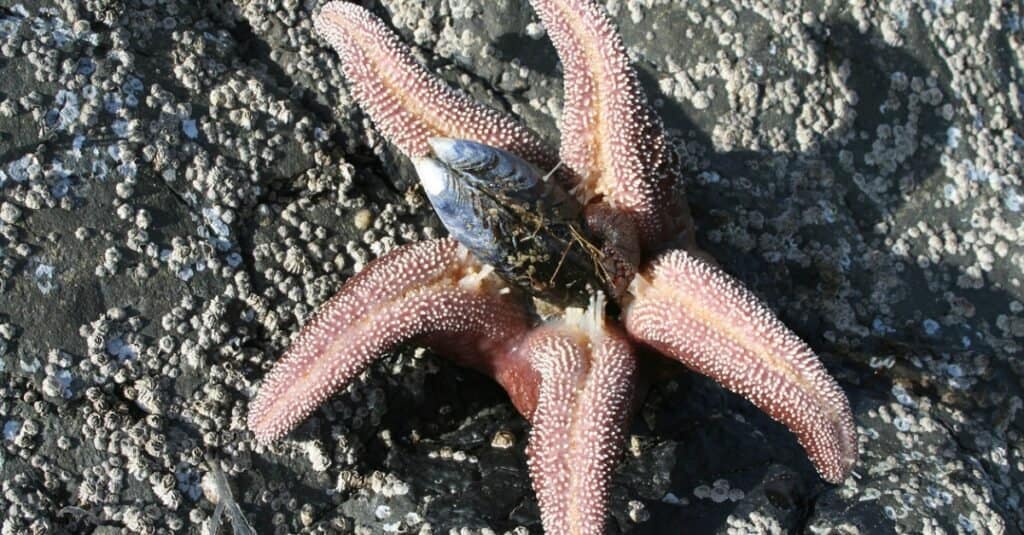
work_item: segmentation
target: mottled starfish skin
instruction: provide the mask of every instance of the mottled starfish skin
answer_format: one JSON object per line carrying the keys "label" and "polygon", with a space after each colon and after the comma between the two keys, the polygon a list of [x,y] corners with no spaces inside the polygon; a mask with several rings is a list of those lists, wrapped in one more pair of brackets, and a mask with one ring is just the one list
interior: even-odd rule
{"label": "mottled starfish skin", "polygon": [[544,24],[563,65],[564,75],[564,110],[562,115],[560,158],[574,174],[587,199],[595,198],[631,218],[644,245],[651,247],[673,238],[682,230],[691,226],[687,205],[671,193],[678,172],[666,146],[660,118],[649,108],[645,94],[631,65],[621,38],[605,12],[591,0],[530,0]]}
{"label": "mottled starfish skin", "polygon": [[[522,306],[504,295],[495,278],[479,273],[484,268],[453,240],[441,239],[408,245],[378,259],[348,281],[340,292],[322,306],[314,318],[307,323],[265,380],[250,408],[248,425],[259,440],[269,441],[280,437],[304,419],[333,393],[348,384],[376,358],[403,342],[427,336],[436,349],[505,382],[516,380],[513,362],[499,357],[507,352],[506,346],[522,336],[527,326]],[[529,396],[529,388],[521,389],[521,399]]]}
{"label": "mottled starfish skin", "polygon": [[611,477],[625,443],[625,433],[636,384],[637,363],[626,335],[616,328],[603,325],[603,304],[587,310],[588,319],[538,328],[531,333],[520,349],[528,354],[540,378],[537,408],[533,414],[528,456],[531,476],[540,506],[543,525],[547,533],[584,534],[599,534],[604,532]]}
{"label": "mottled starfish skin", "polygon": [[[294,344],[270,374],[251,408],[250,426],[261,441],[279,437],[305,417],[332,392],[343,387],[373,359],[402,341],[417,340],[493,377],[504,386],[518,410],[533,423],[528,458],[547,533],[600,533],[605,525],[609,478],[621,451],[625,428],[640,378],[630,340],[655,348],[748,398],[795,433],[824,479],[840,481],[848,475],[856,456],[855,432],[847,400],[808,347],[761,303],[715,265],[698,259],[686,205],[669,193],[678,172],[665,145],[660,123],[648,107],[621,42],[604,11],[592,0],[533,0],[563,61],[566,83],[561,156],[577,179],[577,194],[589,202],[586,221],[604,240],[611,262],[633,266],[625,277],[638,272],[621,297],[625,333],[594,306],[584,318],[569,309],[566,319],[532,329],[522,304],[450,239],[408,245],[372,263],[342,289],[300,333]],[[384,136],[410,157],[424,156],[431,136],[466,138],[513,152],[545,169],[550,161],[537,139],[509,117],[477,105],[432,76],[379,20],[354,4],[329,3],[315,22],[318,30],[338,51],[354,93]],[[687,250],[664,252],[645,266],[641,258],[672,242],[685,244]]]}
{"label": "mottled starfish skin", "polygon": [[375,261],[347,283],[302,330],[268,377],[250,408],[249,427],[261,442],[277,439],[304,419],[330,395],[348,384],[374,360],[404,341],[417,340],[465,365],[483,372],[504,385],[517,409],[534,424],[529,445],[529,465],[543,513],[543,524],[549,533],[586,534],[603,532],[611,474],[623,446],[636,380],[636,362],[628,339],[621,330],[603,323],[603,301],[585,312],[571,309],[566,319],[528,331],[521,304],[512,302],[501,283],[452,239],[439,239],[407,245]]}
{"label": "mottled starfish skin", "polygon": [[315,20],[315,28],[338,52],[342,62],[342,69],[356,99],[383,135],[409,157],[421,157],[430,154],[429,137],[445,137],[474,140],[509,151],[546,169],[552,168],[557,162],[538,137],[510,116],[477,103],[464,94],[453,89],[418,63],[407,46],[377,18],[360,6],[343,2],[332,2],[325,5]]}
{"label": "mottled starfish skin", "polygon": [[776,318],[752,293],[715,266],[684,251],[671,251],[660,256],[635,278],[629,291],[634,298],[624,309],[624,320],[627,330],[635,339],[679,360],[692,369],[710,377],[728,389],[745,397],[766,413],[793,431],[824,479],[837,484],[848,475],[857,457],[856,435],[849,404],[843,392],[809,347]]}

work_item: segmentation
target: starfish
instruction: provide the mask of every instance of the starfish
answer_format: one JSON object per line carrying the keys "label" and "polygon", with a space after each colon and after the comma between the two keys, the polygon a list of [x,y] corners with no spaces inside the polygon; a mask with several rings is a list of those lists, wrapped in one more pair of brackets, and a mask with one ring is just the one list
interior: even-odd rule
{"label": "starfish", "polygon": [[363,7],[345,2],[326,3],[314,21],[317,31],[340,55],[343,72],[355,97],[382,135],[413,161],[428,197],[453,237],[405,245],[371,263],[319,309],[265,379],[249,410],[249,427],[262,443],[280,438],[383,355],[402,343],[415,342],[492,377],[507,391],[514,406],[532,425],[527,451],[528,464],[546,533],[601,533],[605,529],[611,475],[620,456],[631,415],[642,399],[640,356],[657,352],[715,380],[791,429],[823,479],[836,484],[848,477],[857,458],[856,434],[848,400],[810,348],[750,292],[698,248],[686,201],[679,190],[681,167],[666,143],[660,118],[651,110],[620,38],[607,14],[592,0],[531,0],[559,55],[564,70],[564,107],[558,156],[515,118],[481,105],[430,73],[387,26]]}

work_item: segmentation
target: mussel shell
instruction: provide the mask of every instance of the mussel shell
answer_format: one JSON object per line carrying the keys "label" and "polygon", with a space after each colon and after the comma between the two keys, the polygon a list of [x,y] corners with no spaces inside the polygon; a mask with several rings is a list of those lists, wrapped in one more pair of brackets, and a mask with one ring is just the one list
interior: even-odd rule
{"label": "mussel shell", "polygon": [[582,217],[582,208],[574,197],[527,162],[505,151],[470,141],[436,138],[430,140],[436,157],[413,160],[422,184],[439,217],[452,236],[466,247],[483,262],[493,265],[496,272],[511,284],[534,296],[560,306],[586,306],[592,291],[608,289],[608,276],[602,269],[600,250],[588,236]]}

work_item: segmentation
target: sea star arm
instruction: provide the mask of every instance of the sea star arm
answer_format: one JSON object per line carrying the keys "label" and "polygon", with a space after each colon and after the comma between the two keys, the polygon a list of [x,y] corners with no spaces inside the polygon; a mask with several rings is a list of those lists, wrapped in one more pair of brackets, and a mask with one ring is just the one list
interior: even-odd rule
{"label": "sea star arm", "polygon": [[563,318],[531,330],[526,322],[522,305],[508,296],[501,282],[454,240],[444,239],[407,245],[375,261],[348,282],[299,333],[292,345],[266,378],[250,408],[249,426],[259,441],[278,439],[304,419],[333,393],[347,385],[375,359],[402,342],[417,341],[490,376],[504,386],[516,408],[533,424],[529,445],[529,464],[546,532],[573,534],[601,533],[605,522],[611,475],[621,451],[636,384],[636,362],[627,336],[618,328],[604,323],[604,301],[597,300],[585,311],[570,307]]}
{"label": "sea star arm", "polygon": [[630,217],[637,228],[642,241],[648,248],[674,236],[682,229],[691,227],[687,206],[671,191],[678,174],[674,159],[667,149],[660,119],[649,107],[642,87],[631,65],[621,38],[603,9],[593,0],[530,0],[545,26],[563,65],[564,75],[564,107],[562,116],[560,158],[575,176],[577,192],[586,200],[597,200]]}
{"label": "sea star arm", "polygon": [[692,369],[708,376],[728,389],[743,396],[793,432],[824,479],[837,484],[848,476],[857,457],[857,439],[850,407],[846,396],[809,347],[774,316],[770,310],[738,282],[710,263],[684,251],[670,251],[657,258],[638,275],[630,287],[632,299],[624,309],[625,328],[635,339],[677,359]]}
{"label": "sea star arm", "polygon": [[509,151],[545,169],[549,169],[557,163],[541,140],[511,116],[479,104],[462,92],[456,91],[417,62],[410,50],[383,22],[363,7],[347,2],[330,2],[324,6],[313,22],[318,33],[336,49],[341,59],[342,69],[356,99],[383,135],[410,158],[430,155],[429,137],[446,137],[472,140]]}
{"label": "sea star arm", "polygon": [[506,346],[521,337],[527,330],[522,304],[510,298],[501,282],[454,240],[441,239],[407,245],[376,260],[355,276],[303,327],[287,351],[267,376],[250,408],[248,423],[257,438],[263,441],[273,440],[283,435],[305,418],[333,393],[347,385],[376,358],[401,343],[412,340],[421,340],[463,364],[475,367],[505,382],[514,381],[517,370],[513,367],[497,368],[508,361],[497,358],[484,360],[484,356],[500,356],[506,352]]}
{"label": "sea star arm", "polygon": [[545,533],[576,535],[604,533],[611,476],[622,450],[628,417],[635,392],[637,366],[630,344],[624,334],[617,329],[603,324],[603,302],[580,315],[579,309],[569,309],[565,320],[541,327],[531,332],[518,350],[526,355],[539,378],[536,408],[531,416],[532,427],[528,451],[530,473],[538,498]]}

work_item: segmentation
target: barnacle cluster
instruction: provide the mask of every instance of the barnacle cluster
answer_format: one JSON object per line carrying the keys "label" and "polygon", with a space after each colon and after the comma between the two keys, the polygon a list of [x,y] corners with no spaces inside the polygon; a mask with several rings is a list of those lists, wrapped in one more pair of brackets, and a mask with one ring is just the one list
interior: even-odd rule
{"label": "barnacle cluster", "polygon": [[[330,443],[295,442],[255,454],[243,421],[253,384],[311,312],[369,261],[396,246],[443,234],[411,172],[373,130],[347,91],[335,59],[309,23],[317,3],[282,0],[222,1],[215,10],[187,0],[8,2],[0,10],[0,512],[0,533],[46,533],[115,525],[134,532],[184,531],[212,522],[217,506],[201,487],[211,470],[205,454],[216,453],[242,512],[267,531],[530,531],[511,511],[528,498],[512,487],[472,487],[481,472],[524,471],[511,453],[524,445],[522,425],[497,398],[488,407],[468,406],[435,375],[438,364],[409,350],[383,363],[327,409]],[[702,242],[800,331],[818,337],[828,360],[851,388],[863,434],[860,475],[798,515],[778,503],[804,503],[806,488],[766,488],[760,467],[794,448],[783,435],[758,436],[754,412],[705,383],[686,379],[659,386],[640,419],[655,431],[633,437],[615,511],[628,531],[656,534],[665,521],[664,507],[738,530],[890,526],[900,532],[1003,532],[1021,528],[1022,388],[1024,186],[1021,7],[1013,3],[805,2],[801,7],[767,0],[675,3],[629,0],[607,3],[671,131],[673,149],[695,177],[689,189]],[[524,2],[385,0],[372,5],[449,81],[554,139],[562,103],[554,57]],[[669,479],[668,459],[726,435],[715,450],[730,463],[706,462],[682,483]],[[446,487],[428,485],[406,466],[423,461]],[[289,466],[288,472],[260,473],[265,455]],[[451,499],[452,494],[501,496],[492,503]],[[773,465],[771,482],[798,476],[790,469]],[[727,509],[716,508],[721,479],[728,481]],[[468,373],[459,385],[487,389]],[[385,449],[388,462],[362,454]],[[667,412],[692,418],[680,426]]]}

